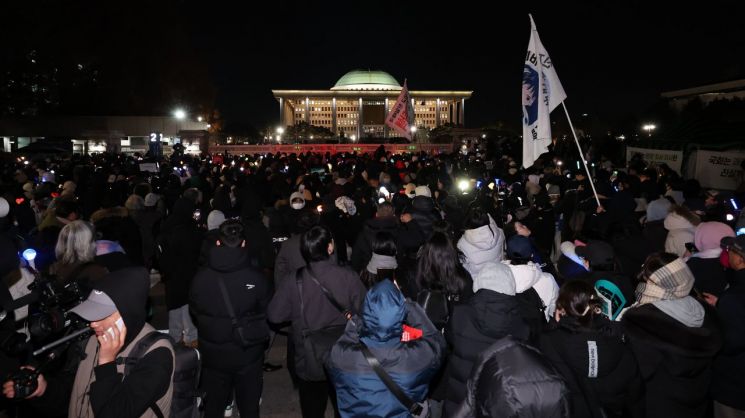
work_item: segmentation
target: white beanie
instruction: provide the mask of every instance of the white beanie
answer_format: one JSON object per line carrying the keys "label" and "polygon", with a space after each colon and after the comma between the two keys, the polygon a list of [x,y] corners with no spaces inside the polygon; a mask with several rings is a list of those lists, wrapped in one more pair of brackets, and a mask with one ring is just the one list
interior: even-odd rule
{"label": "white beanie", "polygon": [[144,202],[144,206],[149,207],[156,206],[160,197],[157,194],[153,193],[148,193],[145,197]]}
{"label": "white beanie", "polygon": [[422,196],[431,197],[431,192],[428,186],[424,185],[423,186],[419,186],[415,188],[415,195],[418,196]]}
{"label": "white beanie", "polygon": [[220,225],[226,220],[225,216],[222,211],[217,210],[213,210],[208,214],[207,222],[208,230],[214,230],[220,227]]}
{"label": "white beanie", "polygon": [[0,218],[3,218],[8,215],[10,207],[8,201],[4,198],[0,197]]}
{"label": "white beanie", "polygon": [[485,263],[473,281],[473,289],[474,293],[481,289],[488,289],[502,294],[515,296],[516,292],[516,283],[511,269],[506,264],[491,262]]}

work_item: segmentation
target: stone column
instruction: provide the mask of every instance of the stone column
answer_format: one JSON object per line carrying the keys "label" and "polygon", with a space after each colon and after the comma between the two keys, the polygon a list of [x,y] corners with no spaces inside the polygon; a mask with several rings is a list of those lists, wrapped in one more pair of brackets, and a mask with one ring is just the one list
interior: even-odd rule
{"label": "stone column", "polygon": [[279,127],[285,127],[285,107],[284,98],[280,97],[279,100],[280,113],[279,116]]}
{"label": "stone column", "polygon": [[388,138],[389,133],[388,126],[385,122],[387,119],[389,111],[389,98],[385,97],[385,105],[384,110],[385,108],[384,115],[385,113],[384,120],[384,138]]}
{"label": "stone column", "polygon": [[337,127],[337,115],[336,98],[332,98],[332,132],[334,133],[334,137],[338,136]]}
{"label": "stone column", "polygon": [[436,120],[435,127],[440,126],[441,122],[440,111],[441,103],[440,98],[437,98],[436,101]]}
{"label": "stone column", "polygon": [[307,124],[310,124],[310,112],[309,99],[310,98],[306,97],[305,102],[305,120]]}
{"label": "stone column", "polygon": [[363,128],[363,100],[361,96],[358,100],[358,115],[357,134],[357,138],[358,140],[362,138]]}
{"label": "stone column", "polygon": [[461,99],[460,116],[460,124],[464,126],[465,127],[465,98]]}

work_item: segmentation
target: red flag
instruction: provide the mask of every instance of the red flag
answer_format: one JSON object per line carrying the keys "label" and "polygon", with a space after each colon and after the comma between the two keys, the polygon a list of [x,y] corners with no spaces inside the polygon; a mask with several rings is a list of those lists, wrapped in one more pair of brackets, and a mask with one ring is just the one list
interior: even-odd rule
{"label": "red flag", "polygon": [[398,98],[388,115],[385,124],[405,138],[411,140],[411,128],[414,117],[413,107],[407,86],[407,83],[405,79],[404,85]]}

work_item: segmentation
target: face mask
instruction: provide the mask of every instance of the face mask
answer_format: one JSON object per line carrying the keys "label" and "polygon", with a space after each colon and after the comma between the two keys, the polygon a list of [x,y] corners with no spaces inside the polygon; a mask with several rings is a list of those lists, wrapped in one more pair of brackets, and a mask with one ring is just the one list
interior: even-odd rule
{"label": "face mask", "polygon": [[508,171],[510,175],[514,175],[517,171],[517,169],[515,168],[510,168]]}
{"label": "face mask", "polygon": [[291,204],[292,208],[296,210],[300,210],[300,209],[304,208],[305,204],[304,202],[299,202],[297,203],[293,203]]}

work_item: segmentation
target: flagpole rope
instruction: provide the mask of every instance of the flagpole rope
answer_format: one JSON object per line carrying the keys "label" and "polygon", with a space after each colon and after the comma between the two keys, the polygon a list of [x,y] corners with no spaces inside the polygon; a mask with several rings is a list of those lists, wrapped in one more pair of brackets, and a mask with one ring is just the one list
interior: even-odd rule
{"label": "flagpole rope", "polygon": [[582,150],[580,145],[567,108],[564,101],[562,101],[562,105],[565,111],[566,116],[576,144],[578,150],[582,161],[593,192],[595,198],[597,203],[598,207],[602,207],[597,193],[595,187],[593,179],[591,175],[586,161]]}

